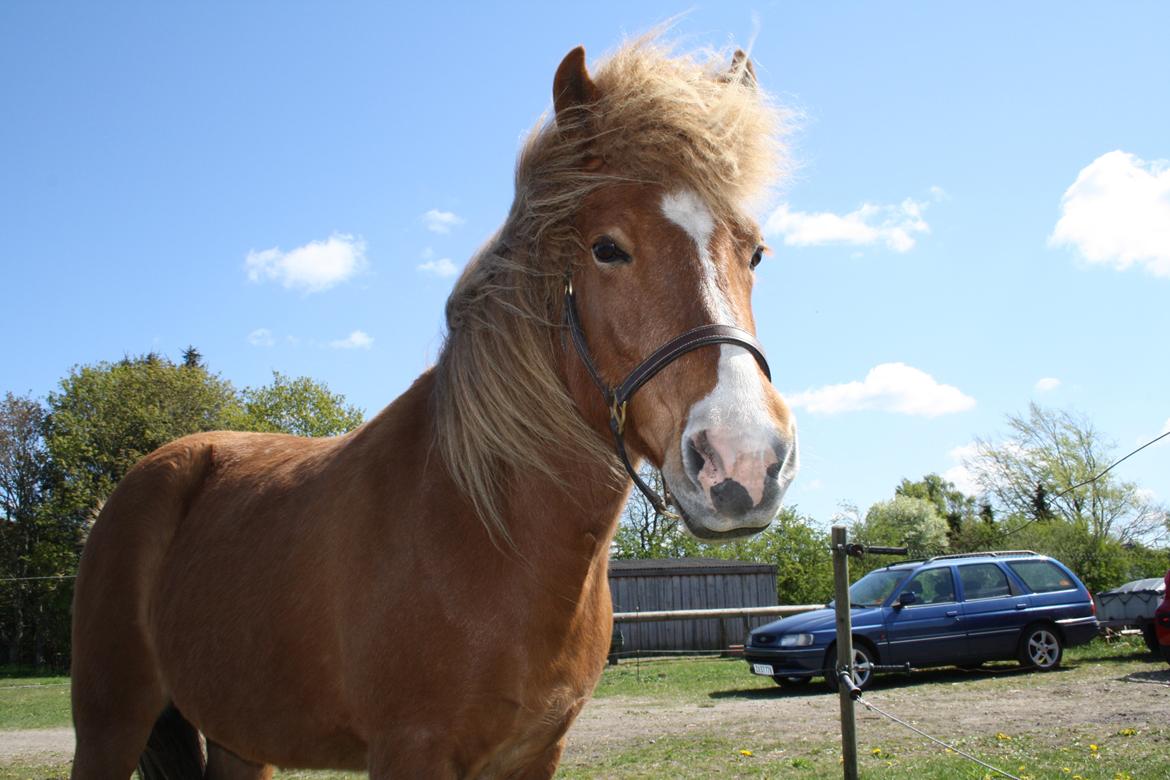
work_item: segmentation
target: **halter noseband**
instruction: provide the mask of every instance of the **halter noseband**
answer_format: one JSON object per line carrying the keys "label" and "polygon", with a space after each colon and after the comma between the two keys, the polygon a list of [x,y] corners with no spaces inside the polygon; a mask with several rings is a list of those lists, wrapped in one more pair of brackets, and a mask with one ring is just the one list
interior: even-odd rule
{"label": "halter noseband", "polygon": [[609,410],[609,426],[614,438],[616,451],[626,471],[641,492],[659,514],[678,519],[679,515],[668,509],[668,504],[673,498],[667,489],[666,497],[660,496],[637,474],[629,459],[624,442],[624,435],[629,401],[637,390],[667,366],[688,352],[707,346],[726,343],[742,347],[752,355],[771,382],[771,374],[762,347],[752,334],[736,326],[709,324],[693,328],[663,344],[634,368],[618,386],[610,386],[602,379],[592,358],[575,303],[571,277],[566,276],[564,299],[565,319],[576,350],[587,372],[601,393]]}

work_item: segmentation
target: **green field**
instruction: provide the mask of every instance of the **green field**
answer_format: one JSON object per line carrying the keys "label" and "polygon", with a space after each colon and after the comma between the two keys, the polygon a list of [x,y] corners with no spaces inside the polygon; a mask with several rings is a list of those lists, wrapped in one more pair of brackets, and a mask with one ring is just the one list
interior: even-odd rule
{"label": "green field", "polygon": [[[618,728],[602,747],[571,742],[558,778],[840,778],[839,737],[834,724],[810,733],[800,721],[772,731],[760,727],[762,717],[782,706],[821,710],[835,706],[833,698],[821,692],[819,682],[796,693],[782,691],[767,679],[748,674],[742,660],[711,658],[629,660],[607,668],[596,692],[597,706],[636,717],[670,712],[700,723],[711,717],[712,727],[672,734],[670,729],[626,737]],[[1059,710],[1061,700],[1077,691],[1104,684],[1110,700],[1089,699],[1103,714],[1100,724],[1084,719],[1051,729],[1029,719],[1026,712],[1006,733],[991,726],[954,733],[947,722],[934,726],[961,748],[1023,779],[1058,778],[1092,780],[1133,780],[1170,777],[1170,706],[1162,710],[1166,717],[1145,715],[1128,721],[1116,717],[1137,694],[1163,696],[1170,679],[1170,669],[1146,653],[1139,640],[1108,645],[1099,641],[1066,652],[1064,670],[1048,674],[1019,673],[1012,664],[996,664],[975,673],[946,668],[880,678],[867,697],[906,717],[944,702],[956,708],[1018,697],[1024,702],[1044,700]],[[996,775],[909,732],[872,718],[859,722],[859,751],[862,777],[873,779],[968,778],[975,780]],[[69,722],[67,678],[0,678],[0,744],[5,730],[63,727]],[[0,779],[67,778],[67,761],[0,762]],[[276,774],[284,780],[347,780],[365,775],[285,770]]]}

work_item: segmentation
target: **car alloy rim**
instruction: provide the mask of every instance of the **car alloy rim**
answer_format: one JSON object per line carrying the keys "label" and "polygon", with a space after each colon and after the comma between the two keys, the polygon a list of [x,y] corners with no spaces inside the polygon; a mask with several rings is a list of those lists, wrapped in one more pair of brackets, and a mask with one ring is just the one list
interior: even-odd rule
{"label": "car alloy rim", "polygon": [[1045,667],[1052,665],[1055,661],[1058,644],[1055,638],[1049,631],[1042,630],[1033,633],[1029,639],[1028,648],[1029,656],[1035,665]]}
{"label": "car alloy rim", "polygon": [[854,649],[853,674],[854,683],[860,687],[864,685],[868,680],[871,674],[872,663],[868,655],[859,649]]}

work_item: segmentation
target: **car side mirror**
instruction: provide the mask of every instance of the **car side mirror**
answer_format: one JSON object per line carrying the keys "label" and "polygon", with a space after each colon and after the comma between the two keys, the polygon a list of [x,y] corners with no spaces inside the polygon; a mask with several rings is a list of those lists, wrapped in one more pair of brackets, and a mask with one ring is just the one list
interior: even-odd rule
{"label": "car side mirror", "polygon": [[894,606],[897,607],[904,607],[918,603],[917,595],[912,591],[905,591],[900,594],[898,599]]}

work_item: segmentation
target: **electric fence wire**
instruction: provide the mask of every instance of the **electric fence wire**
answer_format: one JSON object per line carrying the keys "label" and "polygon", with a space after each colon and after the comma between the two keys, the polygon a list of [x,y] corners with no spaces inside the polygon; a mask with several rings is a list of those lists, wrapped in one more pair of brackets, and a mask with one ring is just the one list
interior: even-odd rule
{"label": "electric fence wire", "polygon": [[70,574],[68,575],[51,575],[41,576],[19,577],[10,577],[0,578],[0,584],[5,583],[41,581],[76,579],[77,574]]}
{"label": "electric fence wire", "polygon": [[[1120,458],[1099,473],[1070,487],[1051,497],[1048,501],[1054,501],[1079,488],[1097,481],[1118,465],[1139,452],[1165,438],[1170,435],[1170,431],[1166,431]],[[1037,521],[1040,517],[1035,517],[1016,528],[1004,532],[1000,535],[1005,537],[1015,534]]]}
{"label": "electric fence wire", "polygon": [[880,709],[866,700],[858,694],[856,701],[868,709],[893,721],[909,729],[935,743],[988,769],[1012,780],[1022,780],[1019,777],[989,764],[970,754],[954,746],[936,738],[907,722],[902,720],[895,716]]}

